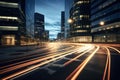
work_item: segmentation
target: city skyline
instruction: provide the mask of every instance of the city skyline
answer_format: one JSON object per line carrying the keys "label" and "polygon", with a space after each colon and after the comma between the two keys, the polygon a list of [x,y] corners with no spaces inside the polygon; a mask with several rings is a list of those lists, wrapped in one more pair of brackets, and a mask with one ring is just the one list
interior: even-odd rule
{"label": "city skyline", "polygon": [[35,5],[36,3],[35,8],[36,6],[35,12],[41,13],[41,14],[45,15],[45,29],[50,31],[50,35],[49,35],[51,40],[52,39],[53,39],[57,37],[57,35],[60,31],[61,27],[61,21],[60,23],[61,19],[61,16],[60,18],[61,12],[62,11],[64,11],[64,2],[66,1],[62,0],[60,1],[58,0],[36,0]]}

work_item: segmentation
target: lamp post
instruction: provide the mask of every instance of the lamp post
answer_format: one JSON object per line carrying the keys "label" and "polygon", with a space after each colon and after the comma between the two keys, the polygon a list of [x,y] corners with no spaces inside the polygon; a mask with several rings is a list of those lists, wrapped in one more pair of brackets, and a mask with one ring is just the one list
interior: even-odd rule
{"label": "lamp post", "polygon": [[[102,20],[99,24],[102,26],[106,25],[105,24],[104,20],[103,22]],[[106,33],[103,37],[105,40],[106,43],[107,41]]]}
{"label": "lamp post", "polygon": [[[70,26],[73,23],[73,19],[69,18],[68,21],[67,21]],[[71,32],[69,28],[69,36],[70,36]],[[71,39],[70,37],[69,37],[69,40]],[[72,39],[74,39],[72,38]],[[74,40],[73,41],[74,41]]]}

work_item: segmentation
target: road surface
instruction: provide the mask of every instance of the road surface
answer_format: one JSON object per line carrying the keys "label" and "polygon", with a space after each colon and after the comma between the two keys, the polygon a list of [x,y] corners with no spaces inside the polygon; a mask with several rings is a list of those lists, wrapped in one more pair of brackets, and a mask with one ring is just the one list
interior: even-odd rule
{"label": "road surface", "polygon": [[[30,51],[20,55],[20,53],[15,54],[17,55],[12,55],[12,57],[8,56],[6,57],[8,58],[1,58],[0,61],[0,79],[3,80],[120,80],[120,75],[119,71],[120,65],[120,46],[118,45],[106,44],[108,45],[102,44],[90,44],[70,43],[62,43],[59,42],[55,43],[49,43],[45,46],[41,48],[42,47],[37,47],[37,49],[32,48]],[[35,50],[33,51],[32,49],[33,49]]]}

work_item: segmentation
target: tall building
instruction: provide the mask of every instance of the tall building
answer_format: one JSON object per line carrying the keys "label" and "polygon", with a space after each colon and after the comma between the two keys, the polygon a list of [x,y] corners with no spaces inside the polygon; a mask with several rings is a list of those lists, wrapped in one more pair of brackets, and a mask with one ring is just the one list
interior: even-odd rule
{"label": "tall building", "polygon": [[75,42],[91,42],[92,40],[92,38],[90,32],[91,31],[90,28],[90,0],[74,0],[72,7],[70,11],[70,17],[72,21],[72,23],[70,23],[70,41]]}
{"label": "tall building", "polygon": [[26,32],[25,26],[25,22],[24,7],[22,7],[23,3],[21,2],[24,0],[19,1],[21,0],[0,0],[0,45],[18,45],[22,42],[21,41],[22,36],[25,36],[25,30]]}
{"label": "tall building", "polygon": [[34,20],[35,4],[35,0],[0,0],[0,11],[1,9],[0,14],[0,45],[19,45],[23,44],[27,41],[29,41],[25,38],[27,37],[34,38]]}
{"label": "tall building", "polygon": [[61,29],[62,37],[64,40],[65,36],[65,12],[63,10],[61,13]]}
{"label": "tall building", "polygon": [[73,2],[73,0],[65,0],[65,37],[67,40],[70,36],[70,26],[68,22],[70,15],[70,10],[72,6]]}
{"label": "tall building", "polygon": [[26,30],[27,32],[26,33],[28,37],[33,38],[34,38],[34,20],[35,6],[35,0],[24,0],[25,2],[25,8],[26,22]]}
{"label": "tall building", "polygon": [[95,0],[91,0],[91,24],[92,30],[91,30],[93,37],[93,41],[96,42],[120,42],[120,1],[118,0],[97,0],[99,1]]}
{"label": "tall building", "polygon": [[43,15],[39,13],[35,13],[35,29],[34,27],[35,33],[35,38],[38,39],[39,39],[41,40],[45,37],[43,36],[45,31],[44,24],[44,15]]}

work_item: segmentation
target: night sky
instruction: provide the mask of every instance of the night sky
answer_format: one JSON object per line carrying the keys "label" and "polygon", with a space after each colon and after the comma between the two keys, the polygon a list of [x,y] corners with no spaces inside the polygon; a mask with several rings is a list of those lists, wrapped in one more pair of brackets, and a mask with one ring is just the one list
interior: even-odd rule
{"label": "night sky", "polygon": [[64,11],[64,4],[65,0],[36,0],[36,5],[35,3],[36,11],[37,12],[43,14],[45,17],[45,29],[50,31],[50,39],[56,38],[57,37],[57,33],[60,32],[61,18],[61,11]]}

